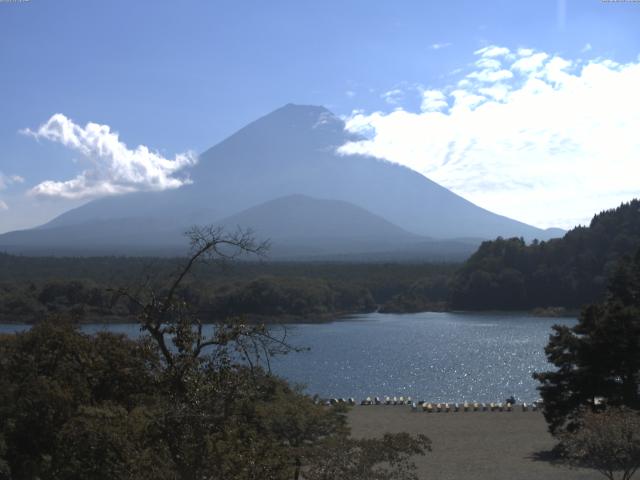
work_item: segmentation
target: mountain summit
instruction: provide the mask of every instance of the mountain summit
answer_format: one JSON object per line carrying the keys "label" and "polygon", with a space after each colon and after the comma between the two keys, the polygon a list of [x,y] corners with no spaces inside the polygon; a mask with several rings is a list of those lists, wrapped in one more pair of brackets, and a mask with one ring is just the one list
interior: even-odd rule
{"label": "mountain summit", "polygon": [[[351,225],[385,226],[387,234],[391,225],[398,233],[397,248],[404,247],[408,238],[452,239],[457,238],[491,239],[499,236],[547,239],[550,234],[540,229],[484,210],[414,171],[400,165],[366,156],[337,154],[335,149],[356,137],[345,130],[344,122],[324,107],[289,104],[251,123],[200,155],[200,161],[191,173],[193,184],[172,191],[139,193],[99,199],[66,213],[37,229],[0,235],[0,248],[15,251],[26,245],[48,249],[55,245],[70,251],[81,246],[118,244],[120,250],[128,242],[140,248],[169,248],[181,241],[177,233],[194,224],[220,224],[230,217],[279,198],[288,197],[288,201],[268,205],[262,210],[268,211],[274,228],[269,228],[261,219],[261,228],[273,234],[276,224],[283,235],[276,235],[284,245],[289,243],[284,232],[295,229],[285,228],[282,221],[295,195],[334,201],[322,204],[322,215],[304,220],[315,224],[314,232],[321,232],[335,253],[354,250],[343,237],[344,245],[328,240],[337,238],[334,225],[330,221],[332,208],[337,217],[344,219],[344,208],[360,219]],[[307,201],[309,216],[318,211],[318,204]],[[257,216],[241,215],[248,223],[257,222]],[[390,249],[388,237],[378,248]],[[302,222],[301,212],[288,222]],[[80,236],[84,245],[78,245],[78,231],[85,232]],[[378,238],[369,230],[363,236]],[[377,248],[372,241],[367,248]]]}

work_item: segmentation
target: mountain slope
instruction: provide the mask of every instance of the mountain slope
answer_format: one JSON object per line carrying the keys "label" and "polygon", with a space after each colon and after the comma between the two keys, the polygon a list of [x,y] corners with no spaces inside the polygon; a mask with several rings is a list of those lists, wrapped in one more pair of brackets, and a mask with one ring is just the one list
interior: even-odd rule
{"label": "mountain slope", "polygon": [[421,240],[419,236],[411,234],[380,217],[372,214],[364,209],[344,201],[315,199],[304,195],[291,195],[275,199],[243,211],[218,222],[226,227],[243,226],[253,229],[257,235],[274,239],[328,237],[339,239],[360,238],[368,238],[374,240],[392,240],[401,243]]}
{"label": "mountain slope", "polygon": [[291,195],[278,198],[248,209],[217,222],[229,230],[239,227],[252,229],[258,238],[269,238],[271,242],[270,256],[277,257],[342,254],[394,250],[421,242],[423,238],[405,231],[382,218],[345,201],[316,199],[302,195]]}
{"label": "mountain slope", "polygon": [[[42,227],[19,235],[11,234],[0,236],[0,246],[15,245],[17,240],[33,245],[49,246],[44,230],[57,229],[61,244],[65,243],[63,229],[83,225],[87,232],[82,242],[103,243],[114,236],[146,241],[149,247],[165,247],[174,241],[167,231],[171,225],[177,232],[192,224],[210,224],[276,198],[296,194],[347,202],[364,209],[413,234],[438,239],[461,238],[494,238],[498,235],[545,239],[554,234],[490,212],[476,206],[406,167],[364,156],[342,156],[335,153],[336,148],[355,137],[344,131],[344,123],[322,107],[287,105],[248,125],[201,155],[199,163],[192,171],[193,184],[173,191],[139,193],[118,197],[103,198],[65,213]],[[70,232],[65,247],[72,249],[81,246]],[[93,223],[98,222],[99,228],[92,228]]]}

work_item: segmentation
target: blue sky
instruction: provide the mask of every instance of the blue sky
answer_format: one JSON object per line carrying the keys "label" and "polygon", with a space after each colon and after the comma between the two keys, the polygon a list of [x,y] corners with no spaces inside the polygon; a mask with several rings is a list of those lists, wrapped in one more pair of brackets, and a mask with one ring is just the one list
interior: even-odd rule
{"label": "blue sky", "polygon": [[[623,142],[623,150],[607,153],[601,145],[582,145],[585,132],[598,131],[625,139],[640,127],[637,116],[628,113],[640,96],[632,87],[640,52],[640,3],[587,0],[485,1],[224,1],[109,1],[33,0],[0,5],[0,232],[37,225],[68,209],[103,194],[129,191],[92,189],[85,195],[40,194],[45,186],[74,179],[84,170],[101,161],[79,147],[41,126],[63,128],[47,122],[58,112],[84,136],[87,122],[108,126],[120,136],[112,139],[133,149],[142,144],[151,151],[143,160],[159,167],[154,185],[169,185],[174,171],[162,161],[179,161],[188,171],[189,158],[175,156],[205,150],[250,121],[286,103],[321,104],[350,120],[351,127],[372,132],[372,142],[357,149],[408,165],[485,207],[540,226],[569,226],[583,221],[598,209],[611,207],[640,193],[633,185],[615,179],[640,172],[631,159],[640,157],[636,142]],[[519,157],[523,149],[490,151],[491,135],[464,139],[442,126],[433,110],[423,109],[426,92],[435,92],[448,102],[442,120],[473,129],[488,118],[501,128],[518,122],[530,112],[515,100],[494,117],[486,113],[453,114],[451,110],[459,84],[475,72],[474,80],[491,72],[478,62],[497,59],[515,73],[514,62],[535,54],[546,54],[543,70],[555,59],[567,61],[571,84],[552,87],[567,93],[578,83],[594,96],[608,119],[606,130],[599,130],[596,120],[580,126],[580,132],[566,133],[557,125],[546,134],[548,148]],[[432,159],[441,147],[421,142],[433,130],[451,136],[447,145],[457,145],[467,153],[458,155],[456,170]],[[583,169],[578,153],[589,156],[588,172],[565,189],[571,201],[560,196],[561,185],[550,186],[544,175],[571,179],[573,170]],[[614,157],[626,157],[612,172],[603,190],[589,194],[595,188],[589,179],[599,179]],[[606,66],[606,85],[583,72],[586,65]],[[529,71],[518,87],[511,85],[511,92],[521,93],[523,82],[543,73]],[[491,46],[510,51],[502,56],[484,56]],[[556,209],[539,203],[542,197],[560,202]],[[539,132],[541,124],[523,123],[528,132]],[[540,97],[551,104],[569,94]],[[468,99],[480,86],[464,86]],[[93,176],[111,174],[98,164]],[[588,97],[573,98],[574,105],[584,105]],[[604,105],[609,92],[617,108]],[[496,78],[490,86],[503,85],[505,80]],[[547,155],[541,167],[535,155]],[[391,147],[402,139],[404,148]]]}

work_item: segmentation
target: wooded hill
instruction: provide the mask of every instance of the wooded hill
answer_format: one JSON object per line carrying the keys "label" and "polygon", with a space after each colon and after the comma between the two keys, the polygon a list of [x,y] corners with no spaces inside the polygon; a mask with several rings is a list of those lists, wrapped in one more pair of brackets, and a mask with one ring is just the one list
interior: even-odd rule
{"label": "wooded hill", "polygon": [[453,309],[470,310],[500,309],[505,310],[531,309],[559,306],[573,309],[602,299],[607,283],[621,258],[633,255],[640,246],[640,200],[633,200],[614,209],[595,215],[588,227],[580,226],[568,232],[563,238],[540,242],[535,241],[528,245],[521,238],[499,239],[484,242],[455,275],[450,286],[450,305]]}

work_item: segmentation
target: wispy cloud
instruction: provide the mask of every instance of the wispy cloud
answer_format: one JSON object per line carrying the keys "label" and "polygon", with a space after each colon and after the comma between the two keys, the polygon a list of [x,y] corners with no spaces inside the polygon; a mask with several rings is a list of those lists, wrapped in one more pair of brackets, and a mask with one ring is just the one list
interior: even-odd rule
{"label": "wispy cloud", "polygon": [[504,57],[509,55],[511,53],[509,49],[505,47],[495,46],[496,45],[492,45],[481,48],[475,51],[474,54],[478,55],[482,58]]}
{"label": "wispy cloud", "polygon": [[640,129],[640,60],[622,65],[610,59],[573,60],[551,53],[522,48],[514,51],[506,47],[491,45],[476,51],[477,60],[470,71],[461,72],[456,83],[444,87],[425,90],[420,112],[396,108],[393,112],[356,113],[347,120],[349,130],[368,132],[367,140],[348,144],[339,149],[344,154],[358,153],[372,155],[408,166],[485,208],[541,226],[573,226],[569,222],[586,221],[596,212],[640,195],[637,179],[640,175],[640,139],[637,134]]}
{"label": "wispy cloud", "polygon": [[132,150],[119,140],[119,133],[111,131],[110,126],[89,122],[83,127],[76,124],[64,115],[59,113],[54,115],[36,130],[25,129],[21,132],[38,139],[42,138],[59,143],[82,154],[89,167],[73,178],[65,181],[46,180],[29,190],[32,195],[58,197],[74,199],[122,194],[137,191],[155,191],[178,188],[191,182],[187,176],[176,176],[177,173],[197,163],[197,156],[191,152],[177,154],[174,159],[168,159],[141,144]]}
{"label": "wispy cloud", "polygon": [[593,47],[592,46],[590,43],[586,43],[582,49],[581,48],[581,53],[585,53],[591,51]]}
{"label": "wispy cloud", "polygon": [[[2,172],[0,172],[0,191],[6,190],[6,189],[15,184],[20,184],[24,183],[24,178],[18,175],[6,175]],[[0,198],[0,211],[5,211],[10,209],[7,203]]]}
{"label": "wispy cloud", "polygon": [[20,184],[24,183],[24,177],[17,175],[6,175],[2,172],[0,172],[0,190],[4,190],[11,185],[16,184]]}
{"label": "wispy cloud", "polygon": [[430,48],[433,50],[438,50],[452,46],[452,43],[445,42],[447,43],[435,43],[430,45]]}
{"label": "wispy cloud", "polygon": [[381,96],[385,101],[385,102],[391,105],[397,105],[401,102],[405,95],[405,93],[402,89],[397,88],[384,92]]}

